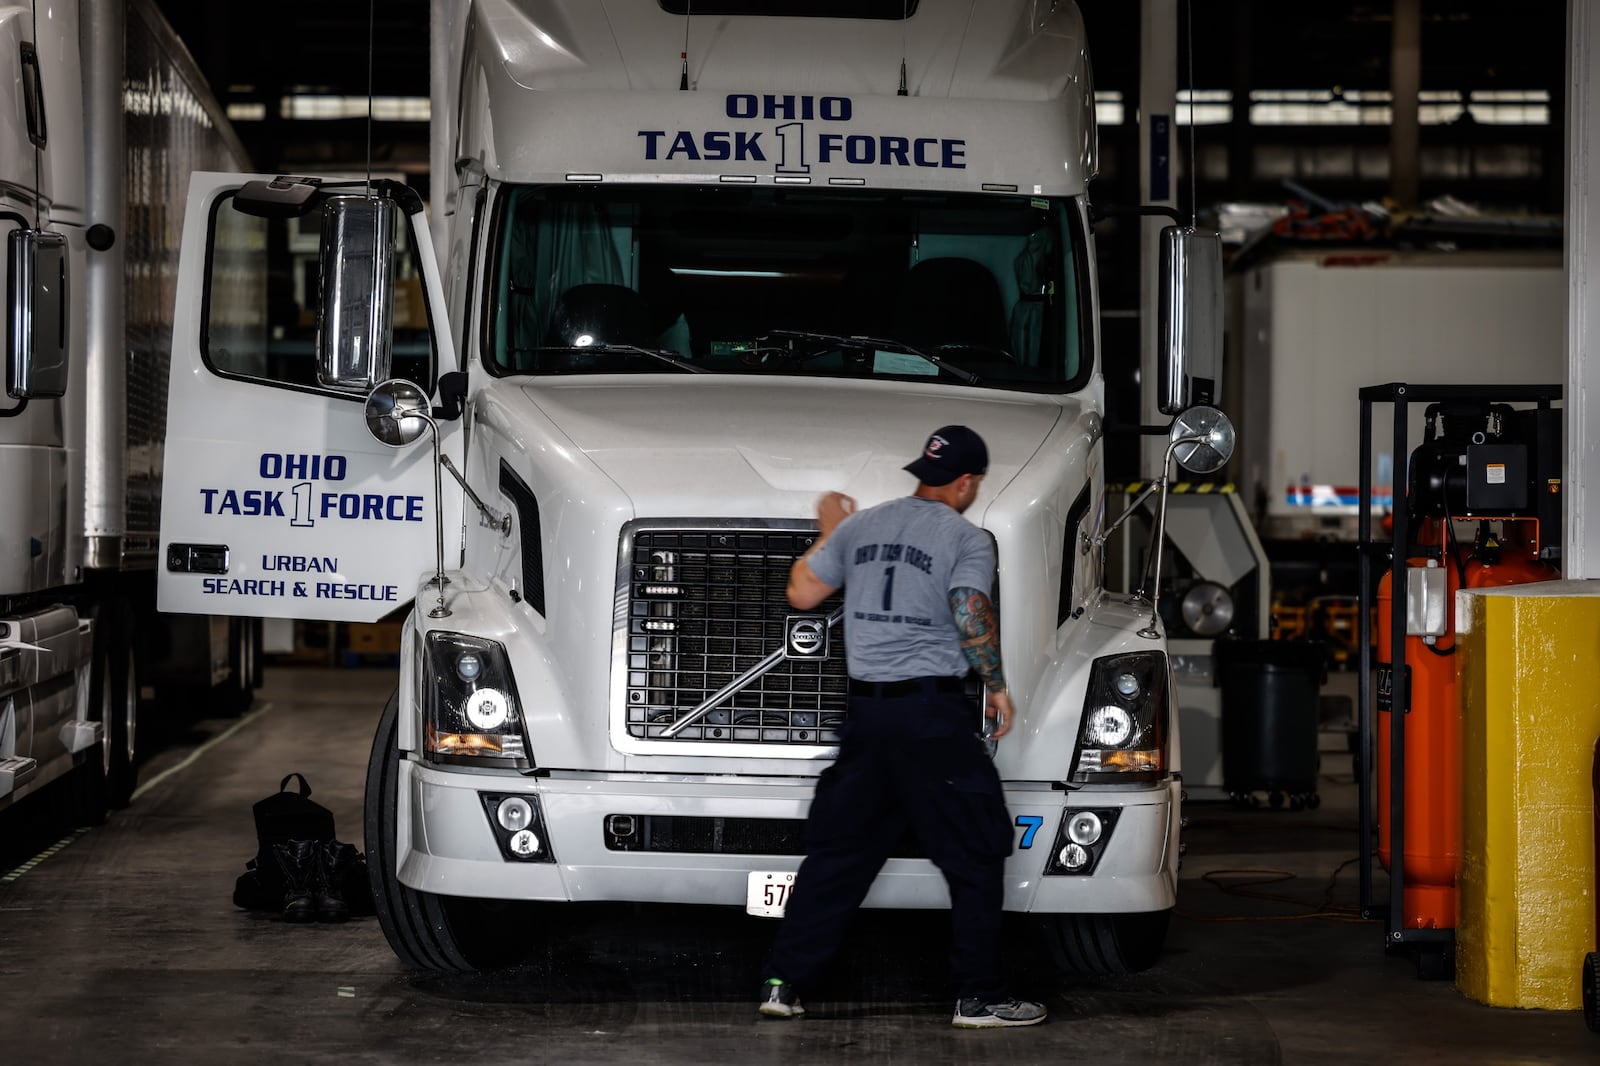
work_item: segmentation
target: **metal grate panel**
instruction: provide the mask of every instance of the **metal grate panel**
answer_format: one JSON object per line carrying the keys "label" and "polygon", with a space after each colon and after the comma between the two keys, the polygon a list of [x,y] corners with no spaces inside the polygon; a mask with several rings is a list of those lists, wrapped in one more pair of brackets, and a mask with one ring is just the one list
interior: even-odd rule
{"label": "metal grate panel", "polygon": [[791,618],[822,619],[839,605],[839,595],[810,612],[798,612],[787,603],[785,592],[790,565],[815,541],[815,532],[800,530],[645,530],[634,533],[628,588],[626,726],[631,737],[705,742],[830,745],[838,743],[838,730],[845,719],[848,677],[841,626],[828,631],[826,655],[786,659],[672,738],[663,738],[664,729],[786,644]]}

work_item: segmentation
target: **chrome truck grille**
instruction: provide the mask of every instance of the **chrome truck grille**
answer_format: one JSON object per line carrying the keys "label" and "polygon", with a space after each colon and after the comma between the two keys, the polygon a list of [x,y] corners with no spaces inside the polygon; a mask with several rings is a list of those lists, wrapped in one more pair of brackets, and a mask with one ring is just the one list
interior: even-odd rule
{"label": "chrome truck grille", "polygon": [[[631,738],[675,743],[834,746],[845,717],[848,679],[842,625],[829,625],[827,619],[841,604],[839,595],[808,613],[790,607],[784,595],[790,566],[815,541],[815,531],[794,525],[745,523],[720,528],[634,525],[624,532],[619,606],[625,606],[625,681],[626,731]],[[747,683],[687,722],[697,709],[741,679]]]}

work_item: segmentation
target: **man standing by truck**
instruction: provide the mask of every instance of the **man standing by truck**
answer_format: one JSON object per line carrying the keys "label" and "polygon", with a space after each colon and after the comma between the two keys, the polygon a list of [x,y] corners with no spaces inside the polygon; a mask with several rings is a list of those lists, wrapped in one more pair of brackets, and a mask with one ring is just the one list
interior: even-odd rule
{"label": "man standing by truck", "polygon": [[1011,852],[1011,829],[998,776],[977,734],[963,679],[970,666],[985,684],[987,734],[997,739],[1009,731],[1013,715],[1001,661],[998,624],[990,597],[997,557],[988,538],[961,515],[972,504],[988,467],[987,448],[978,433],[959,425],[941,427],[928,438],[921,457],[904,467],[920,481],[915,493],[857,513],[852,498],[831,492],[818,501],[819,538],[791,568],[786,595],[796,609],[811,610],[843,586],[849,675],[849,716],[837,761],[819,779],[807,822],[808,852],[769,961],[759,1013],[787,1019],[804,1013],[797,991],[819,977],[885,860],[910,828],[947,881],[952,903],[952,971],[958,998],[952,1024],[962,1028],[1009,1027],[1042,1023],[1047,1013],[1042,1004],[1018,1000],[1005,992],[998,965],[1004,860]]}

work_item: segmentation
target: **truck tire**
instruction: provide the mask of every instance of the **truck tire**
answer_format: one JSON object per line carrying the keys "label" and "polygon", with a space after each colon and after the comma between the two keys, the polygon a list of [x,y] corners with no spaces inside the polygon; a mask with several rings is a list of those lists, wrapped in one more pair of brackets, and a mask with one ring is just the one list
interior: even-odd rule
{"label": "truck tire", "polygon": [[1159,956],[1165,939],[1171,910],[1145,913],[1098,915],[1061,914],[1045,917],[1045,939],[1054,962],[1063,972],[1080,975],[1104,976],[1134,973],[1150,968]]}
{"label": "truck tire", "polygon": [[131,618],[125,604],[115,601],[100,606],[95,615],[95,634],[90,693],[90,712],[103,726],[101,768],[105,801],[110,808],[119,809],[128,806],[137,783],[137,726],[139,695],[137,660],[133,646]]}
{"label": "truck tire", "polygon": [[113,686],[110,682],[112,658],[97,634],[91,668],[88,713],[90,720],[103,723],[101,740],[94,748],[85,752],[83,760],[73,771],[70,815],[73,826],[97,826],[104,823],[109,809],[109,794],[110,742],[109,731],[104,725],[114,718]]}
{"label": "truck tire", "polygon": [[1583,1010],[1586,1025],[1591,1032],[1600,1033],[1600,952],[1590,952],[1586,954],[1583,966],[1582,991]]}
{"label": "truck tire", "polygon": [[418,970],[463,974],[497,967],[515,959],[504,935],[509,926],[493,912],[507,908],[503,902],[442,896],[407,887],[398,880],[396,844],[399,764],[398,735],[398,693],[390,696],[378,726],[368,764],[364,809],[364,834],[367,862],[376,915],[389,945],[404,964]]}

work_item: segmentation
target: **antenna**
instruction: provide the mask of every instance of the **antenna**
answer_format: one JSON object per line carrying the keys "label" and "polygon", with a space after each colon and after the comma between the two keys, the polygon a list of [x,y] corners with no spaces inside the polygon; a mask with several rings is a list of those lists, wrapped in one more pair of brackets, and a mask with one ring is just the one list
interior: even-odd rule
{"label": "antenna", "polygon": [[1189,113],[1188,133],[1189,137],[1189,174],[1191,189],[1190,229],[1197,228],[1198,207],[1197,194],[1197,179],[1198,161],[1195,150],[1195,87],[1192,8],[1194,0],[1185,0],[1187,58],[1189,89],[1188,109]]}
{"label": "antenna", "polygon": [[684,41],[683,49],[680,54],[681,68],[679,91],[685,91],[689,90],[688,66],[687,59],[689,43],[689,32],[692,19],[692,0],[686,6]]}
{"label": "antenna", "polygon": [[[38,139],[33,142],[33,156],[35,175],[34,197],[35,229],[42,230],[42,201],[44,197],[44,191],[42,187],[42,170],[41,149]],[[35,84],[40,88],[40,98],[37,103],[38,113],[44,116],[45,110],[42,94],[42,83],[41,67],[36,47],[34,62]],[[31,0],[31,32],[35,43],[40,39],[37,10],[37,0]],[[44,123],[40,123],[40,140],[45,136]]]}
{"label": "antenna", "polygon": [[903,0],[902,11],[902,57],[900,65],[898,95],[903,97],[908,95],[906,54],[907,50],[907,35],[906,23],[909,17],[909,0]]}
{"label": "antenna", "polygon": [[366,139],[366,196],[370,198],[372,194],[372,140],[373,118],[373,89],[375,0],[369,0],[368,37],[368,67]]}

